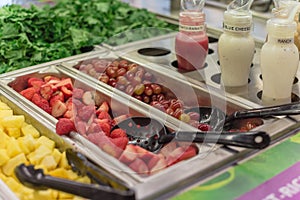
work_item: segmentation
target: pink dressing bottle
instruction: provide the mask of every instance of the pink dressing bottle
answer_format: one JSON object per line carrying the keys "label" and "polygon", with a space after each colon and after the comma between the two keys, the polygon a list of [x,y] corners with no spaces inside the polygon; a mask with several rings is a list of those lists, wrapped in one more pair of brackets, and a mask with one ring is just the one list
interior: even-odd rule
{"label": "pink dressing bottle", "polygon": [[202,11],[204,4],[205,0],[181,0],[181,4],[182,10],[179,15],[179,32],[176,37],[175,42],[175,50],[177,58],[178,66],[178,70],[183,70],[190,71],[203,68],[208,51],[208,37],[206,33],[205,15]]}

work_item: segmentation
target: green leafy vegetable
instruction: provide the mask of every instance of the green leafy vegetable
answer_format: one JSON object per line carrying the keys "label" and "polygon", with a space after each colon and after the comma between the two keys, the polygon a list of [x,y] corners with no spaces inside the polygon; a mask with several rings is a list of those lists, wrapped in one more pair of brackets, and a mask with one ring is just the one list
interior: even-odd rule
{"label": "green leafy vegetable", "polygon": [[[0,8],[0,73],[3,73],[22,68],[78,54],[89,48],[88,47],[105,42],[111,45],[120,45],[128,42],[170,32],[177,29],[177,26],[169,24],[159,19],[153,14],[144,9],[138,9],[116,0],[61,0],[54,6],[45,6],[41,8],[34,6],[28,8],[24,8],[18,5],[11,5]],[[138,35],[128,31],[136,29],[143,30]],[[159,31],[149,31],[148,27],[162,28]]]}

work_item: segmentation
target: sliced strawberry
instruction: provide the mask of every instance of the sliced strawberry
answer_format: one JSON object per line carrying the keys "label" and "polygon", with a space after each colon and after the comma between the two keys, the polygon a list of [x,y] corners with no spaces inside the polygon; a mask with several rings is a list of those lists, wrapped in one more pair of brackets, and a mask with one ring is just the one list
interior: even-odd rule
{"label": "sliced strawberry", "polygon": [[44,82],[41,78],[33,77],[29,78],[27,81],[28,87],[32,87],[33,86],[32,82],[39,81],[40,82]]}
{"label": "sliced strawberry", "polygon": [[123,129],[117,128],[118,129],[114,129],[110,134],[111,139],[112,138],[127,137],[127,135],[125,131]]}
{"label": "sliced strawberry", "polygon": [[74,88],[73,91],[73,98],[80,99],[82,99],[83,93],[84,95],[84,90],[79,88]]}
{"label": "sliced strawberry", "polygon": [[75,126],[77,130],[77,132],[81,134],[82,135],[86,135],[87,131],[87,123],[82,121],[77,121],[79,122],[75,123]]}
{"label": "sliced strawberry", "polygon": [[35,80],[33,81],[31,81],[29,86],[33,87],[33,89],[34,87],[36,91],[39,92],[42,85],[44,85],[44,82],[43,81]]}
{"label": "sliced strawberry", "polygon": [[69,119],[65,118],[60,118],[57,123],[56,126],[56,130],[57,134],[61,135],[65,135],[70,133],[71,131],[75,131],[75,127],[73,122]]}
{"label": "sliced strawberry", "polygon": [[102,131],[105,132],[106,135],[109,136],[110,136],[111,125],[108,123],[98,123],[101,128]]}
{"label": "sliced strawberry", "polygon": [[63,93],[66,99],[70,98],[70,96],[71,98],[73,93],[72,90],[69,89],[65,86],[63,86],[62,85],[61,90]]}
{"label": "sliced strawberry", "polygon": [[66,103],[67,109],[69,110],[73,110],[73,104],[74,106],[72,98],[68,98],[65,103]]}
{"label": "sliced strawberry", "polygon": [[72,99],[72,102],[74,106],[73,105],[73,109],[78,110],[79,110],[84,106],[85,106],[82,102],[76,99],[70,98],[68,99]]}
{"label": "sliced strawberry", "polygon": [[159,160],[164,159],[165,160],[164,156],[161,154],[153,154],[156,155],[152,157],[147,163],[149,169],[151,169],[156,165]]}
{"label": "sliced strawberry", "polygon": [[124,114],[125,115],[121,115],[117,117],[114,117],[113,122],[111,123],[116,124],[117,124],[126,119],[129,117],[130,117],[130,115]]}
{"label": "sliced strawberry", "polygon": [[53,106],[53,103],[58,100],[62,101],[63,103],[64,101],[64,94],[60,91],[55,91],[57,92],[53,93],[52,97],[51,97],[49,102],[50,106]]}
{"label": "sliced strawberry", "polygon": [[109,105],[107,101],[104,101],[99,107],[96,112],[98,115],[99,113],[104,111],[108,113],[110,109]]}
{"label": "sliced strawberry", "polygon": [[177,143],[175,142],[171,142],[163,146],[163,148],[161,148],[160,153],[164,155],[166,157],[174,151],[177,147]]}
{"label": "sliced strawberry", "polygon": [[47,100],[49,100],[52,96],[54,92],[54,91],[51,86],[43,85],[42,85],[40,89],[40,93],[43,98]]}
{"label": "sliced strawberry", "polygon": [[45,111],[50,114],[51,112],[51,108],[47,100],[45,99],[40,95],[36,93],[35,93],[32,98],[31,101],[36,105]]}
{"label": "sliced strawberry", "polygon": [[71,121],[74,117],[74,112],[72,110],[68,110],[64,113],[63,117],[66,118],[71,119]]}
{"label": "sliced strawberry", "polygon": [[35,88],[34,87],[30,87],[26,89],[21,91],[20,94],[26,98],[26,99],[31,100],[33,96],[36,92]]}
{"label": "sliced strawberry", "polygon": [[125,149],[119,158],[120,161],[126,164],[128,164],[135,160],[138,156],[137,151],[136,153],[135,146],[130,144],[128,145],[127,145]]}
{"label": "sliced strawberry", "polygon": [[[112,119],[109,113],[105,111],[103,111],[99,113],[97,118],[100,119],[108,119],[110,122]],[[97,111],[96,112],[97,114]]]}
{"label": "sliced strawberry", "polygon": [[102,132],[102,130],[99,124],[98,124],[94,122],[92,122],[88,127],[87,133],[90,134],[91,133]]}
{"label": "sliced strawberry", "polygon": [[47,76],[46,76],[43,78],[45,82],[48,82],[52,80],[60,81],[60,78],[50,75],[49,75]]}
{"label": "sliced strawberry", "polygon": [[129,141],[127,137],[123,137],[119,138],[110,138],[111,142],[119,148],[123,150],[125,149],[128,143],[128,141]]}
{"label": "sliced strawberry", "polygon": [[95,107],[92,105],[88,106],[86,106],[80,107],[82,108],[77,111],[77,115],[84,121],[86,121],[86,122],[90,120],[90,119],[94,113],[95,111]]}
{"label": "sliced strawberry", "polygon": [[177,148],[172,152],[166,156],[166,159],[168,166],[172,165],[180,161],[179,158],[181,157],[185,150],[183,147],[179,147]]}
{"label": "sliced strawberry", "polygon": [[105,136],[104,137],[103,136],[99,142],[98,141],[98,146],[104,151],[110,155],[116,158],[120,158],[118,157],[122,154],[123,150],[112,142],[109,137]]}
{"label": "sliced strawberry", "polygon": [[88,134],[87,136],[88,140],[97,145],[103,141],[107,140],[107,138],[104,133],[99,132],[99,133]]}
{"label": "sliced strawberry", "polygon": [[188,159],[193,157],[197,155],[197,153],[198,149],[194,146],[192,146],[194,145],[190,146],[184,150],[184,151],[180,156],[178,159],[178,161],[180,161]]}
{"label": "sliced strawberry", "polygon": [[157,162],[152,168],[151,166],[150,174],[154,174],[157,173],[162,170],[166,168],[167,166],[167,162],[164,157],[160,157],[160,158]]}
{"label": "sliced strawberry", "polygon": [[149,172],[149,171],[148,167],[145,162],[138,158],[136,158],[129,166],[131,169],[139,174],[148,174]]}
{"label": "sliced strawberry", "polygon": [[64,78],[66,79],[61,79],[60,82],[55,85],[55,86],[59,88],[65,86],[67,89],[72,90],[73,90],[73,84],[71,78]]}
{"label": "sliced strawberry", "polygon": [[66,107],[65,103],[61,102],[63,101],[58,100],[54,102],[52,108],[51,115],[56,118],[63,116],[66,111],[67,111],[67,107]]}

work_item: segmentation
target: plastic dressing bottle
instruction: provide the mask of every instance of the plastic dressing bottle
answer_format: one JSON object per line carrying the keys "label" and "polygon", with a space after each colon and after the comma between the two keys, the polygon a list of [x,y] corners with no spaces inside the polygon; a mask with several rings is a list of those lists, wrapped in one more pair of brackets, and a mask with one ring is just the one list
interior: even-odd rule
{"label": "plastic dressing bottle", "polygon": [[204,6],[205,0],[181,0],[181,5],[182,9],[179,15],[179,32],[175,39],[175,50],[177,58],[178,65],[178,69],[190,71],[203,68],[208,51],[208,38],[206,32],[205,15],[202,11]]}
{"label": "plastic dressing bottle", "polygon": [[263,46],[261,50],[261,58],[260,62],[263,82],[262,103],[265,105],[272,105],[291,102],[292,85],[298,68],[299,60],[299,53],[294,41],[294,34],[296,30],[296,22],[294,21],[294,17],[299,7],[299,3],[295,1],[274,1],[275,7],[272,11],[275,16],[267,21],[267,29],[268,35],[267,42]]}
{"label": "plastic dressing bottle", "polygon": [[223,32],[218,41],[218,53],[221,70],[221,79],[225,87],[235,87],[244,86],[248,84],[248,79],[250,71],[251,64],[253,59],[255,48],[255,43],[253,38],[250,33],[252,29],[252,15],[250,9],[253,0],[235,0],[230,3],[227,7],[227,9],[224,13]]}

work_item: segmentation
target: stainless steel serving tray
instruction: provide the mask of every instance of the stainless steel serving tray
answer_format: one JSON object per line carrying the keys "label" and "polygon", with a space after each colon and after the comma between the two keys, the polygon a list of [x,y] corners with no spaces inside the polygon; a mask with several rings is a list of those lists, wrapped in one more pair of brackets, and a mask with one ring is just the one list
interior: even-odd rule
{"label": "stainless steel serving tray", "polygon": [[[99,148],[77,133],[72,133],[70,137],[62,137],[64,141],[74,147],[96,163],[104,168],[112,174],[129,184],[127,185],[136,190],[137,199],[151,199],[155,197],[160,197],[171,192],[175,189],[185,187],[193,182],[197,181],[202,178],[206,177],[225,167],[232,165],[237,159],[237,154],[227,151],[223,149],[204,145],[199,146],[201,153],[190,159],[177,164],[148,177],[141,177],[131,170],[131,169],[114,158],[105,153]],[[28,67],[26,71],[22,70],[12,72],[7,76],[1,75],[1,91],[9,96],[17,102],[19,108],[26,108],[26,112],[31,114],[33,118],[43,124],[43,126],[48,127],[53,133],[55,130],[55,124],[57,120],[45,112],[23,97],[8,85],[13,81],[17,82],[23,78],[33,75],[42,76],[48,74],[56,74],[62,77],[70,77],[76,81],[83,82],[89,86],[102,93],[105,98],[114,100],[124,105],[124,103],[137,115],[148,116],[149,112],[135,102],[137,100],[131,98],[127,99],[95,84],[84,78],[77,73],[73,73],[69,71],[65,71],[62,67],[55,65],[46,66],[42,66]],[[166,120],[166,125],[173,129],[179,128]],[[182,124],[183,128],[190,130],[190,126]],[[56,138],[62,140],[61,137],[54,134]],[[158,112],[157,119],[161,118]]]}

